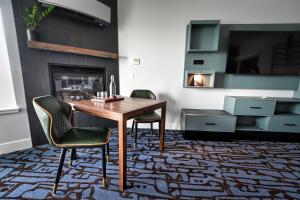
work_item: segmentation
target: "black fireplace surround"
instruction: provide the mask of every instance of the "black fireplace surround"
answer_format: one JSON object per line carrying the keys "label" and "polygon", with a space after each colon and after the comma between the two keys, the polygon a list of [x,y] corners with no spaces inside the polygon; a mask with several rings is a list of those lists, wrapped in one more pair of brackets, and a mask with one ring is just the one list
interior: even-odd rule
{"label": "black fireplace surround", "polygon": [[[97,92],[103,91],[107,91],[107,81],[106,68],[102,67],[90,66],[83,66],[60,64],[49,64],[49,75],[51,90],[51,95],[56,97],[62,100],[67,101],[88,100],[95,96]],[[86,126],[93,127],[108,126],[112,129],[118,125],[113,121],[109,120],[103,118],[95,117],[82,113],[74,111],[74,120],[75,126]]]}
{"label": "black fireplace surround", "polygon": [[[29,122],[33,146],[41,145],[48,143],[43,130],[32,105],[32,100],[34,97],[53,94],[53,86],[50,79],[49,63],[54,63],[53,66],[68,67],[75,67],[77,72],[82,68],[93,69],[93,67],[104,71],[97,71],[97,73],[105,75],[104,80],[114,74],[117,86],[119,89],[119,72],[118,59],[109,59],[68,53],[40,50],[28,48],[27,42],[26,29],[23,17],[25,9],[38,2],[37,0],[12,0],[13,10],[16,29],[24,85]],[[39,29],[41,41],[46,42],[97,50],[118,53],[118,28],[117,5],[117,0],[98,0],[111,8],[111,23],[103,28],[65,15],[55,11],[43,20]],[[75,115],[75,125],[80,126],[103,126],[108,125],[113,127],[112,122],[97,118],[80,113]],[[76,79],[74,82],[70,81],[70,86],[72,83],[74,91],[78,87],[80,87],[82,82],[78,85]],[[66,95],[75,98],[87,98],[75,93],[74,95]],[[87,89],[93,86],[83,86],[83,88]],[[104,81],[104,87],[107,87],[107,83]],[[61,84],[65,84],[66,82],[61,81]],[[90,85],[84,81],[85,85]],[[95,83],[94,89],[98,83]],[[97,87],[101,87],[100,83]],[[62,65],[55,65],[58,63]]]}

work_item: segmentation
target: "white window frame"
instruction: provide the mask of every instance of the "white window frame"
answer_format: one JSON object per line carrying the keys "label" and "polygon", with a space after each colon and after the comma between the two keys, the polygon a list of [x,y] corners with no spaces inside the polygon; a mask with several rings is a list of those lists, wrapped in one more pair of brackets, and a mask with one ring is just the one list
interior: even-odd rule
{"label": "white window frame", "polygon": [[[13,81],[11,65],[9,55],[7,43],[6,39],[8,34],[5,29],[5,22],[4,18],[1,3],[0,5],[0,86],[1,84],[0,91],[0,114],[6,114],[19,112],[20,108],[17,105],[15,91]],[[1,81],[2,78],[2,83]]]}

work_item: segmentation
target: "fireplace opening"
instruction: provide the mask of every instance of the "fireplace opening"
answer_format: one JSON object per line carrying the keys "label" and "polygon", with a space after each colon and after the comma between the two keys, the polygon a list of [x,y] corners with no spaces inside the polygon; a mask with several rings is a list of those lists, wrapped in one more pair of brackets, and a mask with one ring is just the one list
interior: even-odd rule
{"label": "fireplace opening", "polygon": [[[52,95],[62,100],[67,101],[89,99],[98,92],[101,91],[106,90],[107,81],[106,78],[106,69],[102,67],[78,66],[74,65],[54,64],[49,64],[49,70],[51,89]],[[114,128],[118,126],[115,121],[93,116],[80,112],[73,112],[74,125],[81,127],[107,127]]]}
{"label": "fireplace opening", "polygon": [[76,100],[91,99],[98,92],[106,90],[106,72],[105,68],[84,66],[71,66],[67,65],[49,64],[50,77],[50,81],[52,86],[52,95],[57,97],[59,99],[67,101]]}

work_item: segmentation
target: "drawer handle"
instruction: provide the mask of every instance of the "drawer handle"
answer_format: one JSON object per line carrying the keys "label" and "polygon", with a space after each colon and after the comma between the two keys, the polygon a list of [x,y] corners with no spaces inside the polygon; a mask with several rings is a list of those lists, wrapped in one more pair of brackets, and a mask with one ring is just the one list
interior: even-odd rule
{"label": "drawer handle", "polygon": [[250,108],[255,109],[262,109],[262,107],[255,106],[251,106]]}
{"label": "drawer handle", "polygon": [[283,124],[286,126],[296,126],[296,124]]}
{"label": "drawer handle", "polygon": [[217,124],[215,123],[205,123],[205,125],[213,126]]}

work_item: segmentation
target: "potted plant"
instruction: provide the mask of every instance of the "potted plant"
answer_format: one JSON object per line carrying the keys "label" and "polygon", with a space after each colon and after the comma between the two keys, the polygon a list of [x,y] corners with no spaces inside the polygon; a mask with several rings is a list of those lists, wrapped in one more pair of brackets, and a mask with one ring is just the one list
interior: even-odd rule
{"label": "potted plant", "polygon": [[40,9],[38,5],[34,4],[34,5],[26,9],[23,17],[27,28],[27,36],[28,40],[32,40],[39,41],[40,38],[39,35],[38,29],[40,25],[40,22],[45,18],[54,10],[55,6],[50,6],[43,10]]}

